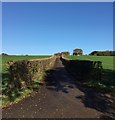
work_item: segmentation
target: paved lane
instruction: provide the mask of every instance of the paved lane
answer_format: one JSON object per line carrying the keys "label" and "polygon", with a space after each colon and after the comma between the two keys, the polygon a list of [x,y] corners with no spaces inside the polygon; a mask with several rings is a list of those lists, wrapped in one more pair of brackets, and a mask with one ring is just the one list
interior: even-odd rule
{"label": "paved lane", "polygon": [[57,58],[54,67],[54,69],[47,71],[47,75],[45,79],[45,84],[42,86],[40,88],[36,94],[27,98],[24,100],[7,108],[3,109],[3,118],[98,118],[104,115],[104,109],[106,109],[106,106],[103,106],[107,103],[104,100],[99,98],[100,96],[99,94],[90,89],[84,88],[80,83],[76,83],[72,77],[68,74],[61,62],[59,58]]}

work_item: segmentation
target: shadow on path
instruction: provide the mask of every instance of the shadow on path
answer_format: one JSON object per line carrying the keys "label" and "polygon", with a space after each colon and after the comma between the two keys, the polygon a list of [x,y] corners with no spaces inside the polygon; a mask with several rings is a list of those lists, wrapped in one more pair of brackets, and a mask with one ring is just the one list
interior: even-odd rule
{"label": "shadow on path", "polygon": [[112,100],[110,96],[96,91],[90,88],[80,87],[79,85],[75,86],[81,91],[85,94],[84,95],[76,96],[76,99],[80,99],[85,106],[86,107],[96,109],[96,110],[101,112],[105,114],[103,116],[109,117],[111,118],[115,118],[115,102],[113,98]]}
{"label": "shadow on path", "polygon": [[4,118],[12,117],[16,118],[17,117],[22,118],[22,116],[26,118],[28,117],[30,118],[34,117],[35,118],[45,118],[43,117],[50,118],[99,118],[113,118],[115,115],[115,111],[114,104],[113,106],[114,101],[112,101],[108,95],[99,92],[94,90],[95,89],[88,88],[81,83],[74,79],[65,69],[60,59],[58,58],[57,58],[53,69],[51,70],[46,71],[45,81],[45,85],[41,86],[37,93],[33,96],[31,96],[22,101],[21,102],[3,110],[3,114]]}
{"label": "shadow on path", "polygon": [[[61,91],[65,93],[69,93],[69,88],[78,89],[85,94],[81,95],[76,95],[75,98],[80,100],[85,106],[87,108],[91,108],[103,113],[105,114],[100,117],[103,118],[111,118],[115,117],[115,99],[111,99],[110,95],[105,94],[95,90],[91,88],[89,88],[85,86],[80,82],[79,82],[72,77],[65,69],[63,65],[62,66],[57,68],[56,66],[56,68],[52,70],[48,70],[46,73],[45,84],[46,82],[46,88],[50,90],[53,90],[57,92]],[[56,63],[57,63],[61,60],[58,59]]]}
{"label": "shadow on path", "polygon": [[71,88],[73,88],[73,87],[72,83],[73,85],[73,81],[70,80],[70,76],[69,79],[66,74],[67,74],[64,68],[62,67],[58,68],[57,68],[53,70],[49,70],[45,73],[47,74],[45,78],[46,88],[51,90],[58,91],[56,92],[61,91],[65,93],[68,93],[69,92],[67,88],[67,86]]}
{"label": "shadow on path", "polygon": [[70,92],[68,90],[68,88],[72,88],[75,86],[73,86],[75,82],[73,81],[73,77],[66,71],[60,59],[58,58],[57,58],[53,69],[49,70],[46,71],[45,81],[46,85],[46,88],[51,90],[58,91],[56,92],[61,91],[63,92],[66,93]]}

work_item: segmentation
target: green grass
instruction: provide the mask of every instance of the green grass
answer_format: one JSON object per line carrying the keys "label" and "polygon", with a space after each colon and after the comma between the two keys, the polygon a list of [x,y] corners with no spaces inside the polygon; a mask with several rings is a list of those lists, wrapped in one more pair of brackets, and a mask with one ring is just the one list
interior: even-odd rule
{"label": "green grass", "polygon": [[103,69],[115,70],[115,64],[113,64],[113,59],[115,59],[115,55],[114,57],[112,56],[69,56],[65,57],[73,60],[84,60],[97,61],[101,61],[102,63]]}
{"label": "green grass", "polygon": [[[78,60],[86,60],[97,61],[101,61],[104,69],[107,70],[104,73],[103,79],[100,81],[94,81],[94,80],[86,82],[87,83],[83,83],[90,87],[97,88],[95,89],[103,90],[107,92],[115,92],[115,80],[113,76],[112,75],[112,70],[115,70],[115,66],[113,67],[114,63],[113,65],[113,58],[115,58],[115,57],[109,56],[67,56],[67,58],[75,60],[77,59]],[[47,58],[51,56],[0,56],[0,60],[2,59],[2,63],[0,62],[0,69],[2,66],[2,71],[1,71],[3,75],[2,78],[3,76],[2,80],[4,84],[2,84],[2,88],[5,89],[7,87],[8,81],[9,80],[7,74],[7,62],[11,60],[25,60],[36,59]],[[29,95],[32,91],[31,89],[25,89],[21,91],[21,96],[18,96],[15,92],[16,95],[13,97],[11,97],[16,100],[14,101],[10,101],[8,97],[9,96],[5,96],[2,100],[3,105],[7,105],[12,103],[20,101],[24,97]],[[34,85],[35,83],[35,89],[37,85],[38,88],[38,83],[35,82]],[[14,94],[14,93],[10,94],[13,96]]]}
{"label": "green grass", "polygon": [[84,83],[86,85],[89,87],[90,87],[100,90],[98,91],[109,92],[115,93],[115,64],[113,63],[113,59],[115,59],[115,56],[68,56],[65,58],[68,58],[74,60],[84,60],[97,61],[101,61],[102,63],[103,69],[102,80],[91,80]]}
{"label": "green grass", "polygon": [[2,60],[2,64],[0,61],[0,67],[2,67],[2,73],[3,73],[7,72],[6,68],[7,70],[7,62],[11,60],[25,60],[38,59],[47,58],[51,56],[49,55],[45,55],[31,56],[23,56],[19,55],[21,56],[11,55],[13,56],[0,56],[0,60]]}

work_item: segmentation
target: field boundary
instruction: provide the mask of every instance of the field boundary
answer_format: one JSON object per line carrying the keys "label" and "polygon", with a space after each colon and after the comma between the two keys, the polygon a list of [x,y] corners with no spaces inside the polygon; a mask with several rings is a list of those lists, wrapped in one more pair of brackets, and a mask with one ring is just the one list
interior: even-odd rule
{"label": "field boundary", "polygon": [[8,64],[8,71],[7,76],[9,80],[6,82],[8,82],[7,85],[2,92],[3,96],[4,96],[4,100],[2,101],[6,100],[9,102],[5,103],[4,103],[3,107],[4,107],[11,103],[8,101],[12,101],[11,104],[15,103],[16,98],[18,101],[18,98],[23,99],[23,97],[27,97],[31,92],[38,89],[40,84],[43,84],[43,81],[46,74],[46,71],[53,68],[55,63],[56,57],[54,56],[52,56],[48,58],[27,60],[9,61]]}
{"label": "field boundary", "polygon": [[63,57],[59,58],[61,59],[62,63],[68,72],[74,76],[77,80],[81,80],[84,81],[93,79],[96,80],[101,80],[102,74],[102,70],[103,70],[102,66],[102,62],[98,61],[81,60],[76,60],[66,59]]}
{"label": "field boundary", "polygon": [[34,80],[38,80],[43,78],[39,78],[44,74],[45,70],[50,69],[52,68],[55,62],[55,58],[56,60],[55,56],[51,56],[50,58],[41,59],[23,60],[15,61],[11,61],[9,62],[9,66],[8,70],[10,75],[10,81],[9,83],[11,88],[12,88],[11,86],[20,88],[22,88],[20,87],[24,85],[21,85],[22,83],[19,83],[22,81],[26,83],[23,83],[24,84],[25,84],[24,86],[28,86],[28,85],[30,86],[32,81]]}
{"label": "field boundary", "polygon": [[35,61],[46,60],[56,57],[54,55],[50,56],[52,57],[44,58],[33,59],[27,60],[30,61]]}

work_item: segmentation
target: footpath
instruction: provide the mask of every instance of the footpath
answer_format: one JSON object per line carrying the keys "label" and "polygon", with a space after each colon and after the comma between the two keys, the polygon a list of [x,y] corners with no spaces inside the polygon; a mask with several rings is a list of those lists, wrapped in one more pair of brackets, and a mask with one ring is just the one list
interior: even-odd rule
{"label": "footpath", "polygon": [[57,58],[53,69],[48,71],[47,70],[47,75],[44,81],[44,85],[41,86],[35,94],[28,97],[16,104],[10,106],[2,110],[2,114],[3,118],[108,118],[114,115],[115,115],[114,112],[110,110],[112,102],[114,102],[108,99],[108,96],[106,96],[93,90],[94,89],[84,87],[82,84],[74,80],[74,79],[65,69],[60,59],[61,58]]}

